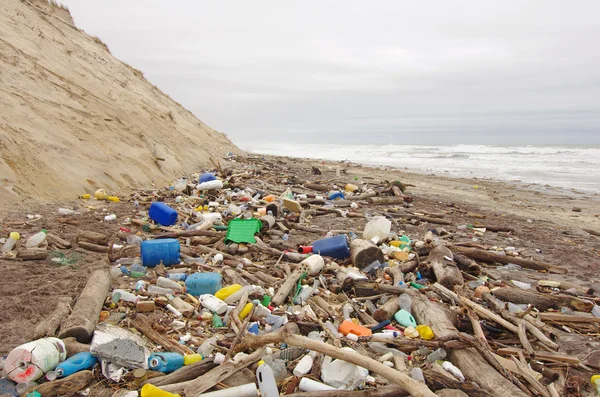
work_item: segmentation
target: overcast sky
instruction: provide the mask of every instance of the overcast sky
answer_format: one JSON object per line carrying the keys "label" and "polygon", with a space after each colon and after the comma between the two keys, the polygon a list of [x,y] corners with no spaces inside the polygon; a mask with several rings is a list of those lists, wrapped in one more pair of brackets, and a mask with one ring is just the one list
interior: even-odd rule
{"label": "overcast sky", "polygon": [[209,125],[229,135],[237,143],[272,140],[294,142],[447,144],[456,143],[527,144],[600,144],[600,0],[557,1],[449,1],[279,0],[209,1],[187,0],[62,0],[69,7],[78,27],[101,38],[115,56],[143,71],[147,78]]}

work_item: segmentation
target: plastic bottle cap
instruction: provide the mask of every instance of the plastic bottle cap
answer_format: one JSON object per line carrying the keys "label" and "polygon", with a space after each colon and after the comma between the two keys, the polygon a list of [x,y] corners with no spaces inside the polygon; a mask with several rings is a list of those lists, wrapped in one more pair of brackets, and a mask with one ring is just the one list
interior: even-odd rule
{"label": "plastic bottle cap", "polygon": [[264,360],[260,360],[258,363],[259,366],[265,364]]}
{"label": "plastic bottle cap", "polygon": [[15,240],[19,240],[20,238],[20,234],[17,232],[11,232],[9,237]]}

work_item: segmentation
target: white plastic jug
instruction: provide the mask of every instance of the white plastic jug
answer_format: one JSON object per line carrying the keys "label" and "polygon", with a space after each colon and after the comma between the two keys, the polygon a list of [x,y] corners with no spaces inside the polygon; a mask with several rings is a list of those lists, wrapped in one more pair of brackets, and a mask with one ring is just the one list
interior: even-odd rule
{"label": "white plastic jug", "polygon": [[199,300],[203,306],[209,310],[218,314],[222,314],[226,312],[228,307],[226,303],[212,295],[208,294],[204,294],[199,296]]}
{"label": "white plastic jug", "polygon": [[391,221],[382,216],[376,216],[367,223],[364,229],[363,234],[363,238],[370,240],[376,237],[380,240],[387,238],[390,233],[391,229]]}
{"label": "white plastic jug", "polygon": [[[355,365],[339,359],[333,360],[331,357],[327,356],[323,359],[321,374],[321,379],[328,385],[336,388],[340,390],[353,390],[364,383],[369,373],[367,369]],[[346,347],[342,349],[355,353],[353,349]]]}
{"label": "white plastic jug", "polygon": [[44,374],[55,369],[59,363],[66,359],[66,348],[63,341],[57,338],[49,337],[26,343],[17,347],[10,352],[6,359],[4,366],[9,378],[15,382],[20,383],[37,380],[44,376]]}

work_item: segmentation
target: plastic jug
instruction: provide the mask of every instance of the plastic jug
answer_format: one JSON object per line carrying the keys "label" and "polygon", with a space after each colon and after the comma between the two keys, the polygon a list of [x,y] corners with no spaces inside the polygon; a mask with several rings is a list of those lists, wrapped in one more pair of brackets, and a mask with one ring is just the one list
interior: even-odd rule
{"label": "plastic jug", "polygon": [[270,366],[267,365],[261,360],[257,369],[256,373],[257,381],[259,388],[261,397],[279,397],[279,392],[273,372]]}
{"label": "plastic jug", "polygon": [[155,267],[162,261],[165,266],[171,266],[169,265],[179,264],[180,260],[180,242],[176,239],[159,239],[157,240],[146,240],[141,243],[141,261],[143,266],[148,267]]}
{"label": "plastic jug", "polygon": [[205,273],[195,273],[187,277],[186,281],[185,281],[187,292],[194,296],[199,296],[205,294],[209,294],[213,295],[222,288],[222,281],[221,274],[210,272]]}
{"label": "plastic jug", "polygon": [[400,309],[399,311],[395,313],[394,317],[397,322],[401,325],[405,327],[417,327],[417,324],[413,316],[407,311],[403,309]]}
{"label": "plastic jug", "polygon": [[41,244],[43,243],[46,238],[46,231],[45,229],[29,237],[25,244],[26,249],[27,248],[33,248],[37,247]]}
{"label": "plastic jug", "polygon": [[178,394],[175,394],[162,390],[158,387],[155,386],[151,384],[146,384],[141,388],[140,395],[142,397],[182,397]]}
{"label": "plastic jug", "polygon": [[5,361],[4,368],[10,379],[18,383],[33,381],[41,378],[46,373],[56,368],[58,364],[66,359],[66,348],[63,341],[57,338],[49,337],[26,343],[17,347],[10,352]]}
{"label": "plastic jug", "polygon": [[346,234],[341,234],[331,237],[329,237],[315,241],[313,244],[313,253],[338,259],[347,259],[350,255],[350,251]]}
{"label": "plastic jug", "polygon": [[161,202],[153,202],[150,207],[148,212],[148,216],[154,221],[159,224],[163,226],[169,226],[173,225],[177,222],[178,212],[166,204]]}
{"label": "plastic jug", "polygon": [[151,370],[157,371],[165,373],[169,373],[174,371],[184,366],[184,356],[181,354],[173,352],[168,352],[164,353],[153,353],[149,356],[148,361],[148,365]]}
{"label": "plastic jug", "polygon": [[363,238],[370,240],[376,237],[380,240],[382,240],[388,237],[390,233],[391,229],[391,221],[382,216],[376,216],[367,223],[364,229],[363,234]]}
{"label": "plastic jug", "polygon": [[97,358],[93,356],[90,352],[81,352],[74,355],[58,365],[54,371],[50,371],[46,376],[48,380],[52,380],[63,377],[66,377],[80,371],[84,370],[89,369],[95,366],[98,362]]}
{"label": "plastic jug", "polygon": [[216,298],[223,300],[225,299],[242,288],[243,287],[239,284],[235,284],[222,288],[214,294]]}
{"label": "plastic jug", "polygon": [[354,334],[358,336],[371,336],[372,332],[370,329],[354,323],[350,321],[344,320],[340,325],[338,331],[346,336],[350,333]]}
{"label": "plastic jug", "polygon": [[209,310],[218,314],[222,314],[226,312],[228,308],[227,304],[213,295],[211,294],[203,294],[199,296],[199,300],[203,307],[207,308]]}

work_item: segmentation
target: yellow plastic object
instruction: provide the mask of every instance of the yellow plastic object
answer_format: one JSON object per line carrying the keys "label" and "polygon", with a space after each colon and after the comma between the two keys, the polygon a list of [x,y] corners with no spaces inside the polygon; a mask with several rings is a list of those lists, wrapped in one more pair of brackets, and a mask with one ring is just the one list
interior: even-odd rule
{"label": "yellow plastic object", "polygon": [[145,384],[142,388],[140,394],[141,397],[182,397],[178,394],[175,394],[167,392],[151,384]]}
{"label": "yellow plastic object", "polygon": [[258,363],[258,366],[265,364],[264,360],[260,360]]}
{"label": "yellow plastic object", "polygon": [[591,378],[591,383],[596,395],[600,395],[600,375],[593,375]]}
{"label": "yellow plastic object", "polygon": [[85,199],[89,199],[91,198],[91,194],[82,194],[80,197],[80,198]]}
{"label": "yellow plastic object", "polygon": [[434,334],[432,330],[429,326],[425,325],[418,325],[416,328],[417,332],[418,332],[420,337],[425,340],[430,340],[434,338]]}
{"label": "yellow plastic object", "polygon": [[15,240],[19,240],[20,238],[20,234],[17,232],[11,232],[9,235],[9,237]]}
{"label": "yellow plastic object", "polygon": [[217,291],[217,292],[213,295],[219,299],[223,300],[225,299],[242,288],[243,287],[239,284],[235,284],[228,286],[221,289]]}
{"label": "yellow plastic object", "polygon": [[345,190],[349,192],[353,192],[357,190],[358,190],[358,186],[354,184],[350,184],[350,183],[345,186]]}
{"label": "yellow plastic object", "polygon": [[243,308],[240,313],[239,316],[240,320],[242,320],[246,318],[250,313],[251,312],[253,307],[253,303],[247,303]]}
{"label": "yellow plastic object", "polygon": [[201,361],[205,358],[200,354],[191,354],[189,355],[185,355],[184,358],[184,365],[190,365],[197,362]]}
{"label": "yellow plastic object", "polygon": [[117,203],[121,200],[116,196],[108,196],[105,198],[109,201],[115,202]]}
{"label": "yellow plastic object", "polygon": [[99,189],[94,193],[94,197],[98,200],[106,200],[108,195],[107,196],[107,192],[103,189]]}

